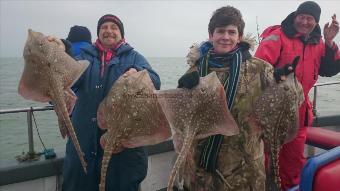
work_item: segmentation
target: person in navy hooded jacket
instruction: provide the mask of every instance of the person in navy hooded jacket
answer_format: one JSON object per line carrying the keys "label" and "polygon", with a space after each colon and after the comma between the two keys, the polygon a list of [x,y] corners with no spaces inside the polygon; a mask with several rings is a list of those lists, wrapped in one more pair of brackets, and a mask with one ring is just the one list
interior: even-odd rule
{"label": "person in navy hooded jacket", "polygon": [[81,49],[84,48],[88,47],[92,45],[92,38],[91,33],[87,27],[75,25],[71,27],[67,38],[65,39],[71,43],[71,44],[70,50],[71,56],[79,56],[81,52]]}
{"label": "person in navy hooded jacket", "polygon": [[[84,172],[74,146],[69,139],[66,146],[66,154],[63,169],[63,180],[62,191],[95,191],[99,189],[101,162],[103,154],[103,150],[100,145],[100,138],[104,131],[99,128],[97,124],[97,110],[100,103],[108,93],[112,86],[119,77],[123,75],[129,75],[141,70],[147,69],[156,89],[160,89],[160,80],[158,75],[151,67],[146,59],[125,41],[123,24],[117,16],[108,14],[101,17],[98,22],[97,29],[97,34],[98,38],[94,44],[86,48],[82,48],[81,54],[75,58],[78,60],[87,60],[91,63],[89,66],[72,88],[77,92],[77,101],[72,114],[72,122],[78,138],[81,147],[85,155],[85,159],[87,163],[87,175]],[[106,183],[106,190],[123,191],[137,191],[139,185],[147,175],[147,155],[143,147],[137,147],[139,148],[125,149],[121,153],[113,154],[108,167]]]}

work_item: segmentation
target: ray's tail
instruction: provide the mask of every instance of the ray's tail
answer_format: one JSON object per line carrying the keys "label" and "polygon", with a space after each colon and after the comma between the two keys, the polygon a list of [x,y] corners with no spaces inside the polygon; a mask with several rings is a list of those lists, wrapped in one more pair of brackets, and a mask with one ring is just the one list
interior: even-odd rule
{"label": "ray's tail", "polygon": [[[99,189],[101,191],[105,191],[106,179],[107,171],[111,157],[116,146],[117,145],[113,144],[113,146],[111,149],[110,146],[112,146],[109,142],[113,143],[115,142],[115,138],[110,138],[110,136],[107,136],[106,141],[106,143],[102,160],[101,169],[101,176],[100,180]],[[108,134],[110,133],[108,132],[107,132]]]}
{"label": "ray's tail", "polygon": [[180,168],[183,163],[187,157],[188,154],[193,143],[196,133],[195,129],[192,133],[189,129],[189,127],[188,126],[185,130],[184,142],[181,149],[180,153],[178,156],[171,172],[170,177],[168,182],[167,191],[173,191],[173,187],[176,175]]}
{"label": "ray's tail", "polygon": [[[55,78],[50,79],[55,81],[51,83],[51,84],[53,91],[51,96],[53,96],[54,105],[56,113],[60,121],[64,122],[63,123],[66,127],[68,134],[72,141],[76,150],[77,154],[78,155],[82,166],[85,173],[86,175],[87,171],[86,168],[87,164],[85,161],[84,157],[84,153],[82,151],[76,135],[71,121],[69,117],[67,109],[66,104],[63,98],[64,94],[61,89],[57,84],[59,83]],[[65,130],[61,130],[62,133]]]}
{"label": "ray's tail", "polygon": [[279,174],[279,155],[280,145],[279,145],[276,140],[275,142],[271,149],[271,164],[273,175],[274,182],[273,189],[275,191],[280,191],[281,184],[281,180]]}
{"label": "ray's tail", "polygon": [[[271,135],[268,141],[270,145],[270,161],[269,165],[270,165],[271,176],[269,177],[271,186],[267,187],[268,191],[280,191],[281,189],[281,180],[279,174],[279,154],[281,146],[283,143],[282,136],[281,136],[284,130],[282,126],[278,125],[275,125],[276,129],[272,127],[271,131]],[[284,113],[280,112],[279,116],[278,114],[277,124],[282,124],[284,119]],[[283,112],[286,109],[282,109]]]}
{"label": "ray's tail", "polygon": [[[274,182],[273,189],[275,191],[280,191],[281,189],[281,180],[280,176],[279,159],[279,154],[288,132],[289,131],[286,125],[279,125],[282,124],[286,124],[288,123],[285,123],[285,120],[287,113],[283,111],[288,111],[290,106],[288,105],[290,104],[284,104],[282,109],[281,109],[277,119],[277,124],[280,124],[273,127],[276,127],[272,130],[273,134],[273,135],[270,141],[271,147],[270,146],[271,158],[271,164]],[[293,123],[288,125],[288,127],[293,124],[295,124]],[[291,118],[294,118],[294,114],[293,117]]]}

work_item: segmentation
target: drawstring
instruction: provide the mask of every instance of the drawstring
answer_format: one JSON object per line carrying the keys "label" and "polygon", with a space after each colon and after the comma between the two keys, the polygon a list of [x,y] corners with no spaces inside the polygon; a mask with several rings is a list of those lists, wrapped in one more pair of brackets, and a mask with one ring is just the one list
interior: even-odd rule
{"label": "drawstring", "polygon": [[101,56],[101,63],[100,72],[100,76],[103,77],[105,69],[105,65],[108,64],[111,58],[114,55],[113,52],[110,52],[104,51]]}
{"label": "drawstring", "polygon": [[104,52],[101,57],[101,64],[100,73],[100,77],[103,77],[104,73],[105,63],[105,59]]}

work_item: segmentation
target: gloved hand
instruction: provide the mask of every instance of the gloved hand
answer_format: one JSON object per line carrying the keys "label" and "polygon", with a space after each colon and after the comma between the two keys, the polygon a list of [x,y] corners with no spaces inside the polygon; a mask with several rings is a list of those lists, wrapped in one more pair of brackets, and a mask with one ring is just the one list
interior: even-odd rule
{"label": "gloved hand", "polygon": [[276,81],[277,82],[279,82],[286,79],[284,78],[291,73],[294,72],[297,65],[299,61],[300,57],[301,56],[296,56],[291,64],[287,64],[283,67],[282,68],[278,68],[274,69],[274,77]]}
{"label": "gloved hand", "polygon": [[69,56],[73,57],[74,56],[71,50],[72,49],[72,45],[71,42],[65,39],[61,39],[61,40],[63,43],[65,47],[65,51]]}
{"label": "gloved hand", "polygon": [[187,73],[182,76],[178,81],[178,88],[185,88],[190,89],[196,86],[197,84],[198,86],[199,80],[199,76],[198,71],[192,71],[194,72]]}

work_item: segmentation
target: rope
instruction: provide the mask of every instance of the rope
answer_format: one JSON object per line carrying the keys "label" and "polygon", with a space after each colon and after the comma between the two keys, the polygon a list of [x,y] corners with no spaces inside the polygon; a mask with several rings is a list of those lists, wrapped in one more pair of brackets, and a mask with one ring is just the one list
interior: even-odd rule
{"label": "rope", "polygon": [[31,113],[34,121],[35,127],[36,130],[40,141],[44,149],[45,151],[46,149],[46,148],[43,142],[39,132],[35,117],[33,111],[33,107],[31,107]]}

